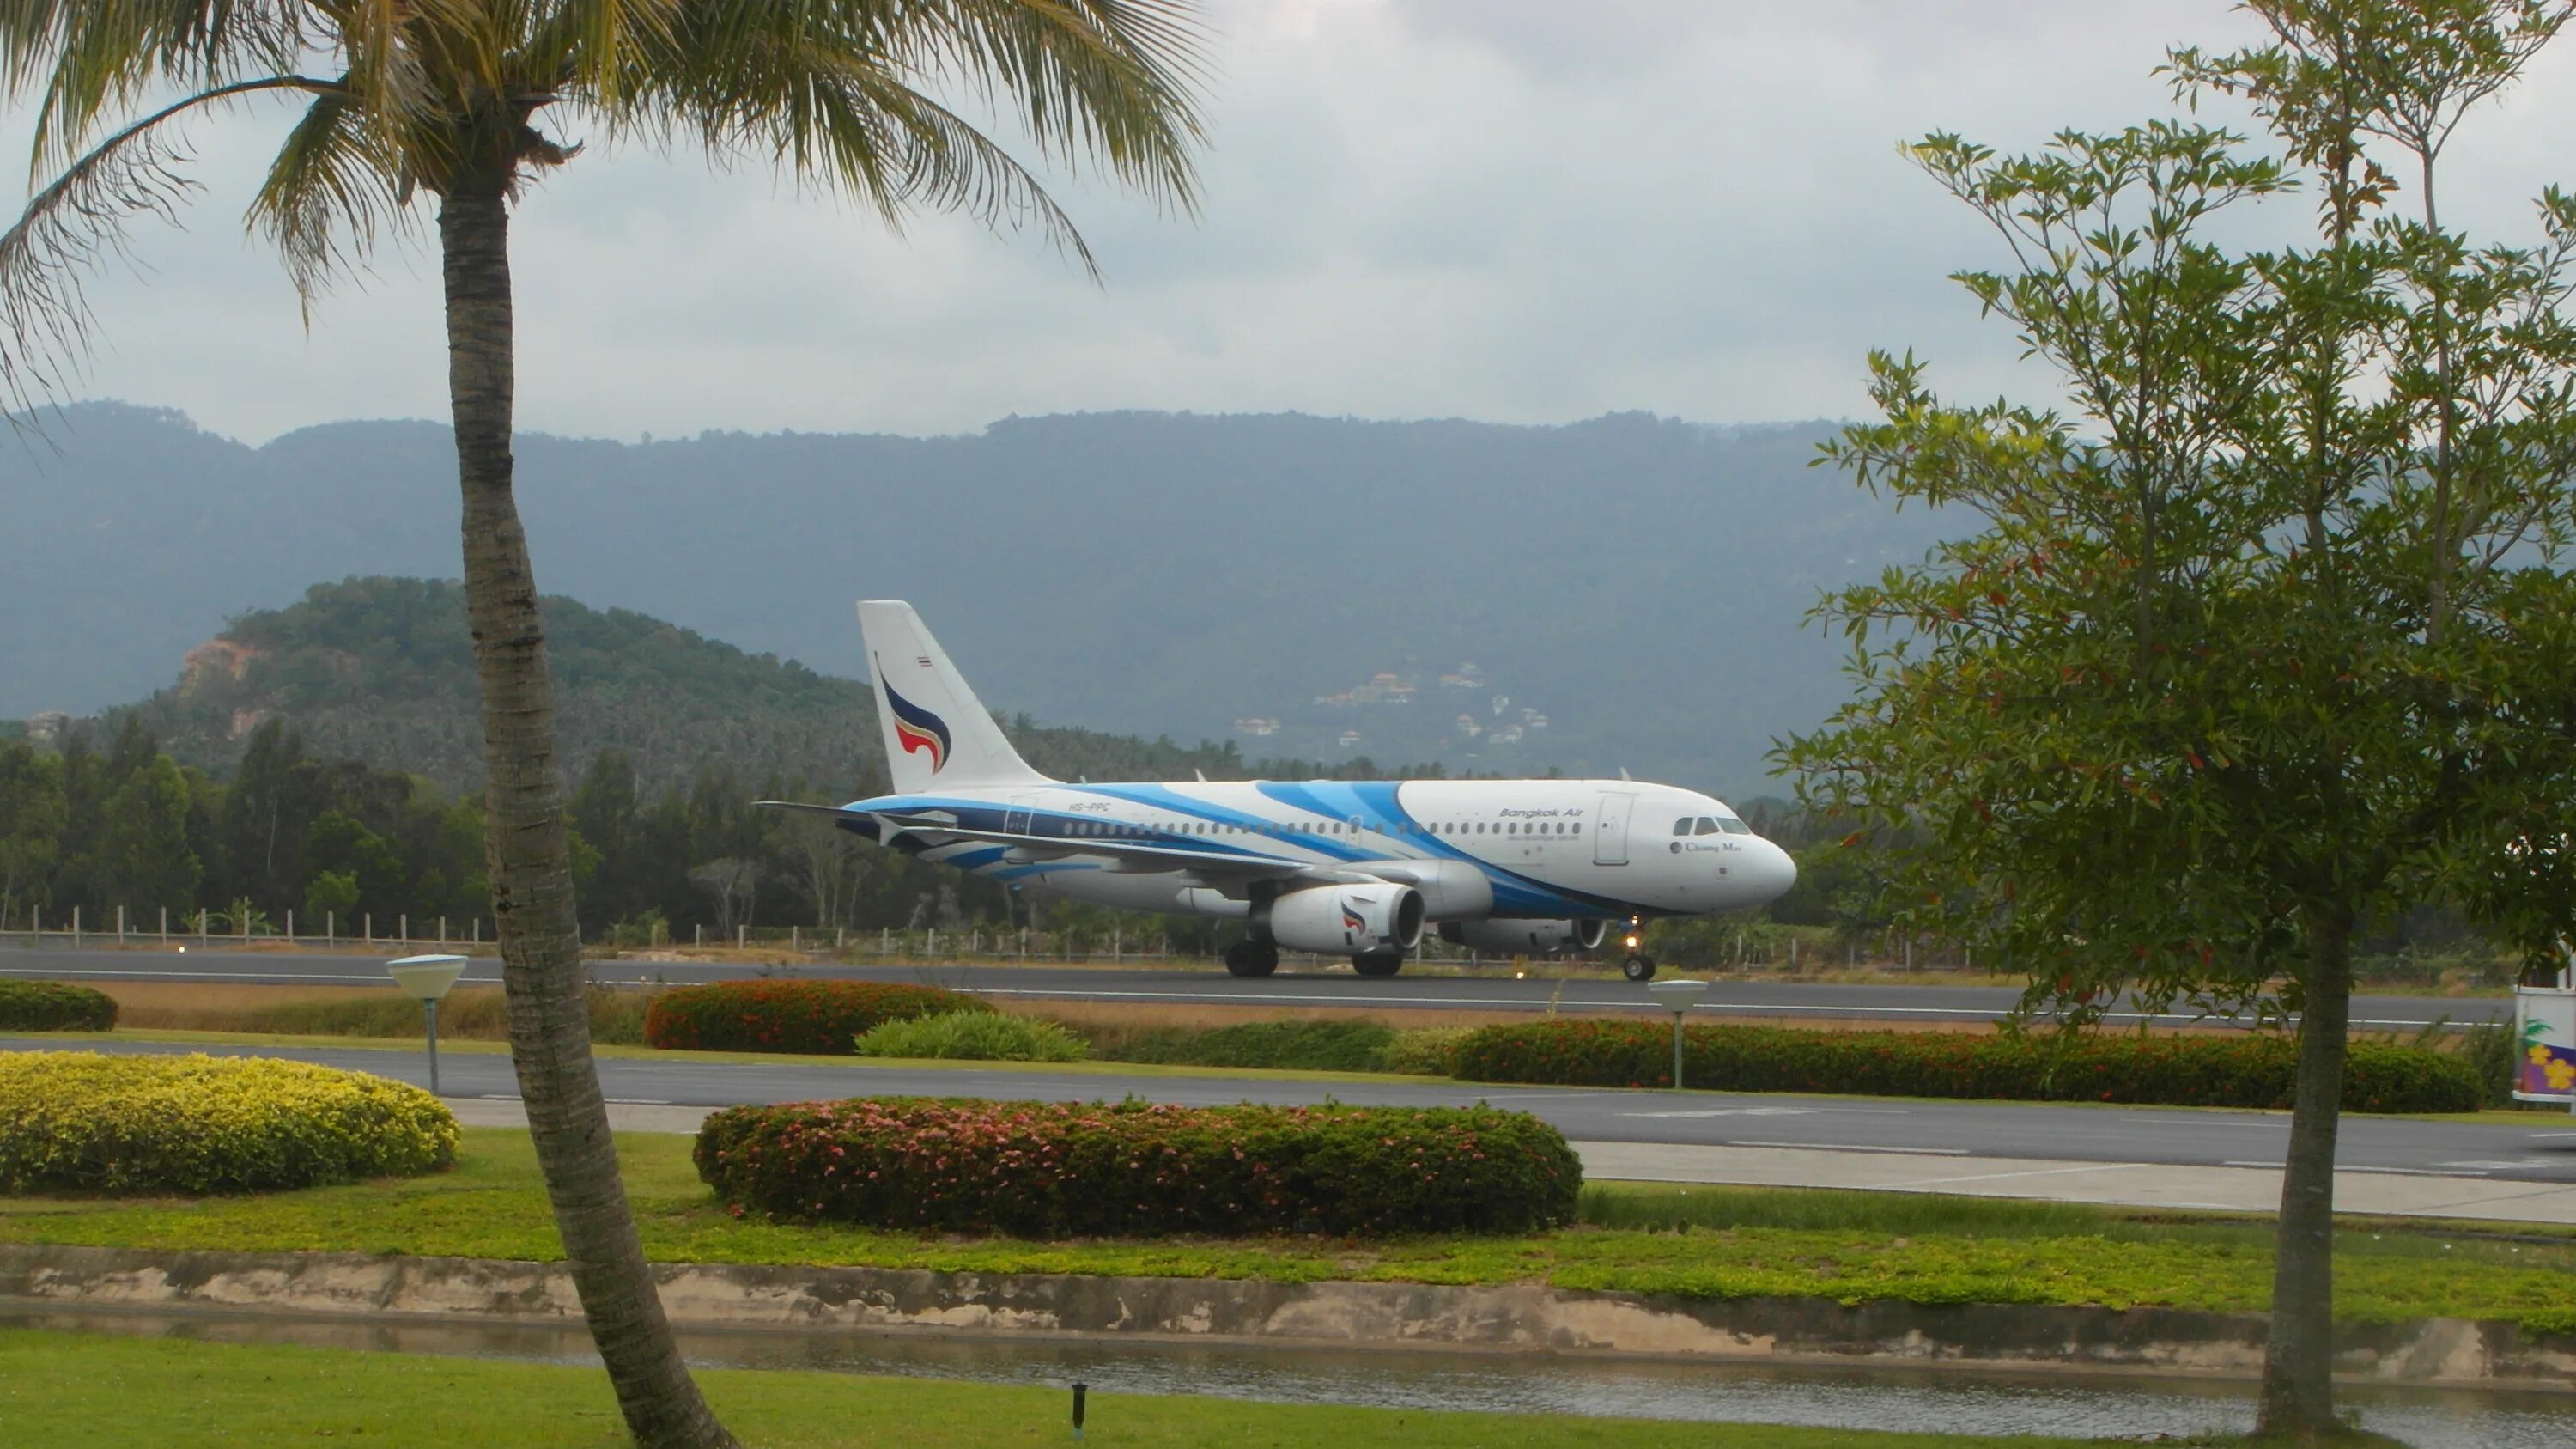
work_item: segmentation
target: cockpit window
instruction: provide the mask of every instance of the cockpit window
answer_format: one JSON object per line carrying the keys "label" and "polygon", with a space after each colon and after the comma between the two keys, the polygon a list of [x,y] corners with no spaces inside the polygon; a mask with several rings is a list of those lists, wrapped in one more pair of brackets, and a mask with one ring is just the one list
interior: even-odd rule
{"label": "cockpit window", "polygon": [[1718,822],[1724,833],[1738,835],[1750,835],[1754,833],[1744,821],[1732,815],[1718,817]]}
{"label": "cockpit window", "polygon": [[1719,828],[1715,820],[1709,817],[1698,817],[1695,823],[1695,834],[1703,835],[1719,833]]}
{"label": "cockpit window", "polygon": [[1695,820],[1691,818],[1683,818],[1676,821],[1672,833],[1677,836],[1686,836],[1694,833]]}

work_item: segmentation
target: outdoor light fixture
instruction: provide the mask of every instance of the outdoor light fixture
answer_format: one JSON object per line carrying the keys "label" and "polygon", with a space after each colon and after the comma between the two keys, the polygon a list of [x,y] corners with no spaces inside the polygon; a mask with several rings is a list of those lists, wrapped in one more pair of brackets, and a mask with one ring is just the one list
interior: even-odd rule
{"label": "outdoor light fixture", "polygon": [[396,959],[386,963],[388,972],[405,992],[423,1003],[426,1012],[430,1089],[433,1095],[438,1094],[437,1033],[438,1003],[460,976],[468,963],[467,956],[451,954],[429,954]]}
{"label": "outdoor light fixture", "polygon": [[1673,1013],[1673,1061],[1672,1086],[1676,1092],[1683,1089],[1684,1017],[1691,1006],[1706,990],[1709,984],[1704,980],[1675,979],[1650,983],[1647,989],[1664,1002]]}

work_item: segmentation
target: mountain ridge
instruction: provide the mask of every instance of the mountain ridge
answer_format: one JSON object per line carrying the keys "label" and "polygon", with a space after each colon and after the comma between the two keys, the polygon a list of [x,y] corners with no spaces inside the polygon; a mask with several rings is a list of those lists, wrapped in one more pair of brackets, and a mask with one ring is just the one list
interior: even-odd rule
{"label": "mountain ridge", "polygon": [[[1745,794],[1762,787],[1771,738],[1812,724],[1844,696],[1837,643],[1800,624],[1820,589],[1918,556],[1938,535],[1937,519],[1894,510],[1810,463],[1830,424],[1715,427],[1626,413],[1555,426],[1136,411],[1005,418],[972,435],[710,433],[647,443],[521,435],[519,478],[538,577],[550,592],[641,613],[838,677],[863,674],[852,599],[909,597],[992,708],[1114,733],[1241,739],[1250,752],[1439,761],[1460,772],[1641,774]],[[52,452],[0,459],[0,502],[46,543],[0,574],[0,713],[89,712],[155,691],[222,617],[291,605],[316,580],[454,573],[453,447],[443,425],[405,421],[322,423],[253,447],[199,429],[171,411],[91,403],[67,410]],[[1381,697],[1338,704],[1383,673],[1414,687],[1410,711]],[[1491,689],[1471,701],[1432,685],[1470,660]],[[1548,726],[1497,739],[1528,712]],[[1237,722],[1273,720],[1277,734],[1248,734]]]}

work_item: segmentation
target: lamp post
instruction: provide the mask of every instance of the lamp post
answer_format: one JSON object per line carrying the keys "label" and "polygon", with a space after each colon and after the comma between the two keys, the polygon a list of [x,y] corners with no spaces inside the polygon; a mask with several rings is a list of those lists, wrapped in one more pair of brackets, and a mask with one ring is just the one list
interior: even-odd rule
{"label": "lamp post", "polygon": [[1672,1086],[1675,1091],[1683,1090],[1684,1018],[1691,1005],[1706,991],[1708,983],[1702,980],[1676,979],[1649,983],[1648,989],[1673,1012],[1673,1034],[1672,1039],[1673,1061]]}
{"label": "lamp post", "polygon": [[433,1095],[438,1094],[437,1014],[438,1003],[453,985],[467,965],[468,957],[451,954],[431,954],[406,957],[389,961],[386,969],[400,987],[424,1005],[426,1013],[430,1089]]}

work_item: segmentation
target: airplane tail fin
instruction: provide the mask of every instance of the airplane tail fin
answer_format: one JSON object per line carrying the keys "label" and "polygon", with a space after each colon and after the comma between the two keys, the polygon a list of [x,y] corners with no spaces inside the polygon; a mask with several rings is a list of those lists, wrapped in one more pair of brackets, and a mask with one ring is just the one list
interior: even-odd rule
{"label": "airplane tail fin", "polygon": [[920,793],[942,786],[982,786],[1050,783],[1023,761],[929,633],[911,604],[897,600],[860,601],[857,610],[875,686],[880,724],[895,792]]}

